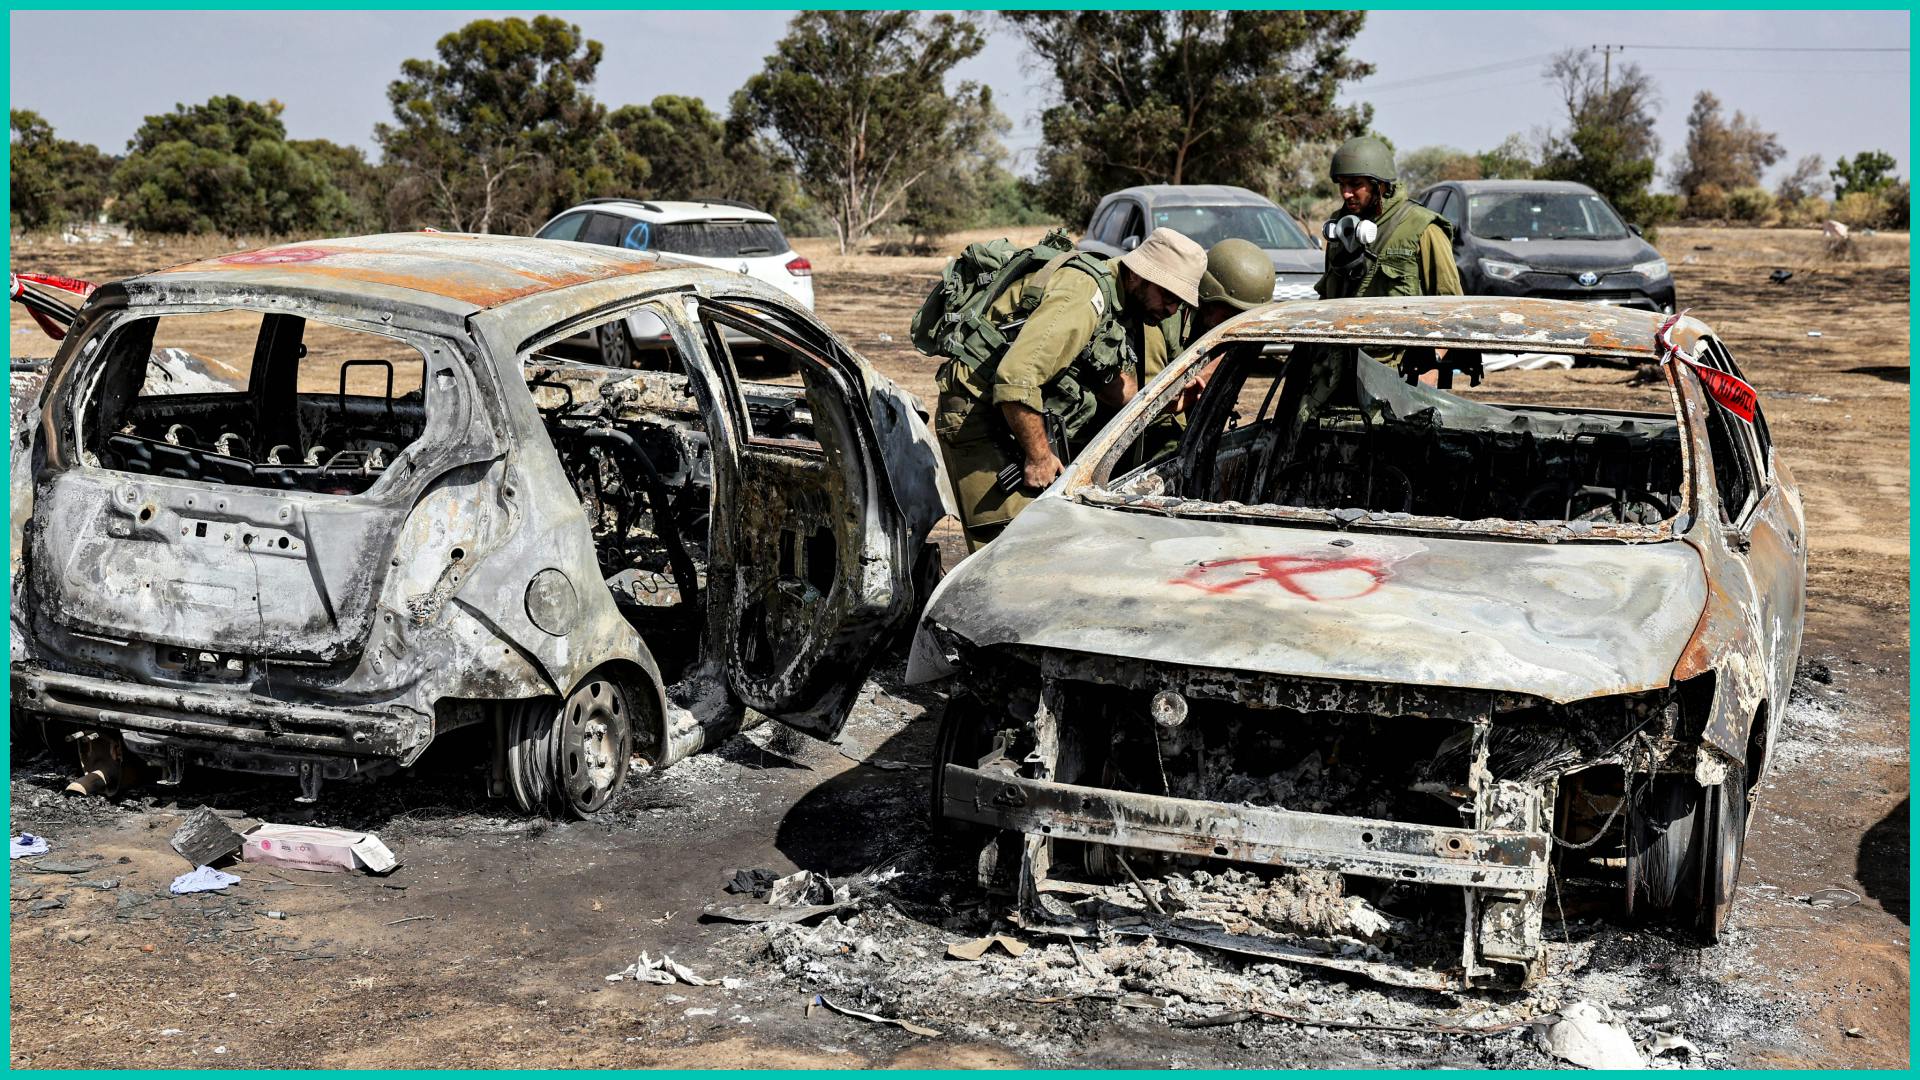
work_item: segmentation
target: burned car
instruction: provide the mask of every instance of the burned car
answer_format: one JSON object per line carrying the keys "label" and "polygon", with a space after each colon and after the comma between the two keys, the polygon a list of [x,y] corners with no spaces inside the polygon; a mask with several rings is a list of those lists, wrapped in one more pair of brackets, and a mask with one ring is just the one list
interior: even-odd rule
{"label": "burned car", "polygon": [[[1021,922],[1050,932],[1147,934],[1430,988],[1522,985],[1542,970],[1545,902],[1556,875],[1623,876],[1626,911],[1718,939],[1732,902],[1753,792],[1766,768],[1795,667],[1803,623],[1806,547],[1800,498],[1726,346],[1698,320],[1561,302],[1482,298],[1406,298],[1284,303],[1249,312],[1205,336],[1145,389],[1000,539],[956,568],[935,593],[912,649],[909,681],[955,676],[934,762],[935,827],[1017,897]],[[1498,404],[1488,388],[1421,386],[1424,371],[1477,379],[1498,354],[1545,352],[1658,372],[1656,412],[1547,404],[1540,386],[1620,392],[1626,377],[1602,370],[1512,373],[1507,384],[1530,403]],[[1154,439],[1193,382],[1205,388],[1168,443]]]}
{"label": "burned car", "polygon": [[[189,765],[296,777],[307,800],[327,781],[407,767],[446,732],[478,725],[494,739],[493,789],[526,809],[584,816],[603,808],[635,765],[659,769],[763,716],[832,738],[887,635],[904,633],[940,567],[927,533],[950,509],[935,446],[915,403],[780,292],[737,274],[599,246],[491,236],[415,233],[308,242],[213,258],[102,286],[82,305],[48,370],[30,453],[31,512],[16,543],[14,706],[109,740],[175,783]],[[568,350],[604,324],[640,315],[659,321],[673,344],[664,370],[612,369]],[[744,339],[799,372],[786,384],[748,382],[730,343]]]}

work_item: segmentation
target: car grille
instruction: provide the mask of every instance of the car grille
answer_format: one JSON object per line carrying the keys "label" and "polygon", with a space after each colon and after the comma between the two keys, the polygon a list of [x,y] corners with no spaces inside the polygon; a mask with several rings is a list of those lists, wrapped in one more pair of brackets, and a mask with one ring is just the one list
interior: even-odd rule
{"label": "car grille", "polygon": [[1628,290],[1583,289],[1565,290],[1549,290],[1530,290],[1528,295],[1543,298],[1635,307],[1658,311],[1658,305],[1644,294]]}

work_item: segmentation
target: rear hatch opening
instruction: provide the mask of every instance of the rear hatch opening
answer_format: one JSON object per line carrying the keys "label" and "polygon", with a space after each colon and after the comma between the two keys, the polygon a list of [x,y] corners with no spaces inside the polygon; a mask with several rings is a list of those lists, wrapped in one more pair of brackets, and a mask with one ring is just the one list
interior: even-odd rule
{"label": "rear hatch opening", "polygon": [[92,464],[130,473],[218,484],[343,495],[361,494],[404,457],[426,428],[425,357],[420,349],[399,338],[284,314],[232,309],[126,318],[111,329],[81,406],[84,453]]}

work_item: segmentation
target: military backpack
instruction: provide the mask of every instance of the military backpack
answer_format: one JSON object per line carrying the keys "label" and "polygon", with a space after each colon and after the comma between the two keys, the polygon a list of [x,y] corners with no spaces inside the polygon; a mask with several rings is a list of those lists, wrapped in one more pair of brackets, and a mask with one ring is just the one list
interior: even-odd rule
{"label": "military backpack", "polygon": [[1063,228],[1054,228],[1032,247],[1018,248],[1005,238],[970,245],[943,269],[941,280],[931,291],[910,324],[912,344],[924,354],[955,360],[971,370],[998,357],[1008,347],[1025,318],[1041,301],[1038,288],[1026,289],[1017,311],[996,326],[989,316],[989,309],[1011,285],[1045,267],[1049,262],[1073,252],[1071,237]]}

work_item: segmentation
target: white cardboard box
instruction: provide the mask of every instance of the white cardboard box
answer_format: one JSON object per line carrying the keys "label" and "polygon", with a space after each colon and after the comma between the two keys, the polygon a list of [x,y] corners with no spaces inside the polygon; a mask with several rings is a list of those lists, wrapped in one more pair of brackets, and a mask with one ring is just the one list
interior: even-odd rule
{"label": "white cardboard box", "polygon": [[363,869],[376,874],[388,872],[398,866],[398,860],[374,834],[304,826],[263,823],[243,834],[242,861],[305,870],[336,872]]}

